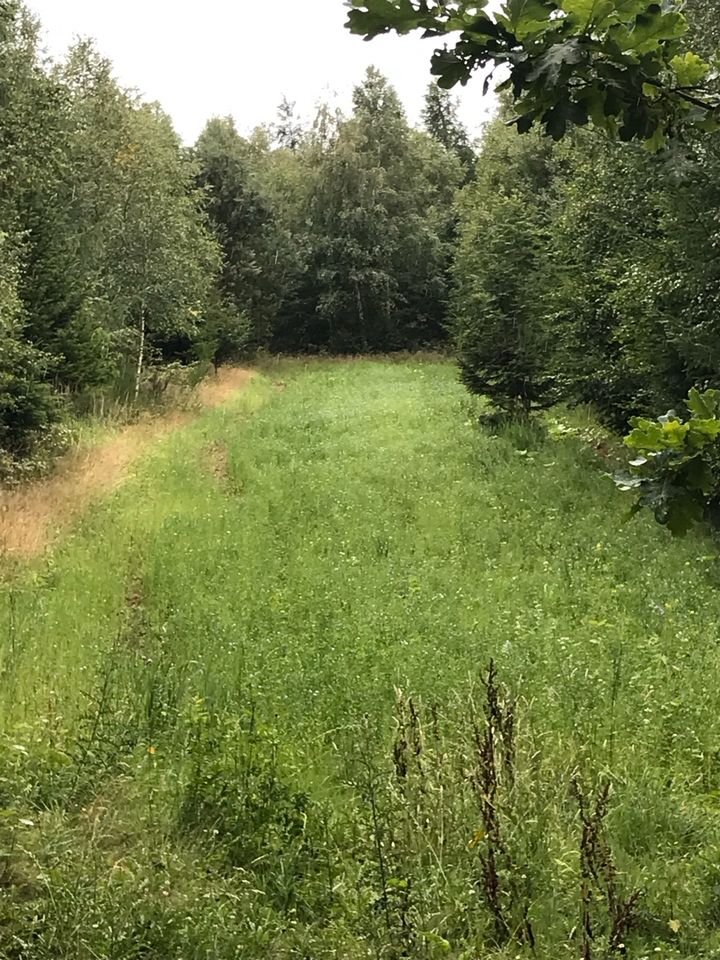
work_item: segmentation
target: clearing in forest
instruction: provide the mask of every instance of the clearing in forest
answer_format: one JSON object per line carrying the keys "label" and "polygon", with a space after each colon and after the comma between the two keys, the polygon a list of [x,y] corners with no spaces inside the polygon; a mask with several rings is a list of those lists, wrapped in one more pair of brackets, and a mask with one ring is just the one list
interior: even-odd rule
{"label": "clearing in forest", "polygon": [[307,958],[471,958],[653,956],[711,959],[720,951],[720,691],[710,679],[717,664],[720,599],[716,545],[700,535],[675,543],[648,518],[621,525],[625,503],[602,473],[604,462],[574,439],[548,440],[538,428],[482,429],[450,363],[413,361],[288,362],[257,378],[233,399],[173,432],[116,491],[93,507],[49,556],[5,571],[1,587],[0,788],[0,956],[19,960]]}

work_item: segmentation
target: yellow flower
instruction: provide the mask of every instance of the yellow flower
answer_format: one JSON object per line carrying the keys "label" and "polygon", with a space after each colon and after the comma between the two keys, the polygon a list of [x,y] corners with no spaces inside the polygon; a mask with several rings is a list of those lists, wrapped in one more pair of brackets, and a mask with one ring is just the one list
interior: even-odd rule
{"label": "yellow flower", "polygon": [[485,836],[484,830],[480,829],[473,836],[469,842],[470,849],[474,849],[484,840]]}

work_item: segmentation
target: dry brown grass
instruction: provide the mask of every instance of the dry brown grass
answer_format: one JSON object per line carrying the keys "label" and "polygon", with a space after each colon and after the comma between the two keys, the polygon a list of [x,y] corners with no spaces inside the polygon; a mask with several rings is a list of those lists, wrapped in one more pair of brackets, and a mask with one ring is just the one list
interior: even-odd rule
{"label": "dry brown grass", "polygon": [[229,471],[229,456],[227,446],[219,442],[214,442],[206,446],[204,452],[206,460],[206,465],[215,478],[221,483],[227,482]]}
{"label": "dry brown grass", "polygon": [[254,371],[245,368],[225,367],[199,385],[195,392],[196,412],[174,411],[159,417],[149,418],[125,427],[106,442],[91,448],[79,449],[59,461],[55,473],[47,479],[16,490],[0,491],[0,550],[12,556],[29,558],[40,553],[65,529],[81,516],[90,504],[119,485],[128,475],[132,466],[151,445],[170,433],[192,422],[202,409],[217,407],[227,402],[254,378]]}

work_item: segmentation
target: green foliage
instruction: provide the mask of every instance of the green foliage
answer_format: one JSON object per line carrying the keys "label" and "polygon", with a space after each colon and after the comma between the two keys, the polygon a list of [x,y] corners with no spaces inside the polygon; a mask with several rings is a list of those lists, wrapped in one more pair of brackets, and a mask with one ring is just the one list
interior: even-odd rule
{"label": "green foliage", "polygon": [[[339,159],[347,175],[359,178],[348,185],[351,193],[340,194],[336,217],[340,230],[338,238],[343,245],[347,236],[349,252],[355,246],[362,259],[353,270],[358,282],[346,294],[347,309],[364,317],[373,325],[366,334],[368,346],[381,349],[428,344],[441,338],[448,261],[447,242],[453,196],[461,175],[458,160],[433,148],[433,142],[410,131],[397,95],[382,76],[370,69],[366,81],[355,90],[355,122],[338,141],[338,150],[364,154],[364,162],[358,164],[351,155]],[[353,295],[358,306],[351,306]]]}
{"label": "green foliage", "polygon": [[214,291],[207,303],[201,329],[194,349],[198,359],[215,365],[236,360],[247,351],[252,339],[252,324],[247,314],[240,311],[235,304],[223,298],[219,291]]}
{"label": "green foliage", "polygon": [[[564,414],[571,427],[548,440],[534,424],[478,429],[479,404],[458,384],[454,364],[410,356],[401,361],[274,361],[226,408],[208,412],[157,447],[106,502],[96,502],[71,535],[30,565],[4,563],[0,589],[0,954],[16,960],[179,960],[405,957],[551,960],[581,953],[583,890],[597,958],[607,953],[621,906],[639,889],[644,895],[623,930],[628,956],[711,960],[718,948],[717,912],[720,691],[707,681],[720,613],[716,544],[699,530],[672,542],[649,516],[621,525],[625,497],[609,486],[585,442],[567,437],[579,414]],[[209,448],[227,451],[221,476]],[[586,834],[595,829],[595,860]]]}
{"label": "green foliage", "polygon": [[579,136],[569,150],[566,144],[555,152],[554,200],[548,226],[548,254],[554,264],[552,274],[538,280],[544,296],[546,321],[554,336],[550,361],[560,393],[570,401],[595,404],[603,420],[622,429],[630,415],[673,402],[679,382],[680,397],[688,389],[671,343],[665,338],[661,295],[655,281],[663,218],[658,208],[661,195],[650,187],[653,161],[641,154],[608,145],[591,136]]}
{"label": "green foliage", "polygon": [[397,94],[378,72],[370,71],[365,83],[357,87],[354,94],[355,120],[341,126],[337,139],[319,173],[316,189],[311,201],[313,223],[316,229],[316,251],[318,278],[318,316],[327,332],[324,337],[332,351],[353,352],[399,346],[396,311],[401,297],[396,269],[399,244],[412,238],[406,221],[413,213],[407,206],[411,196],[402,187],[402,179],[409,171],[409,148],[410,132]]}
{"label": "green foliage", "polygon": [[506,0],[496,14],[486,12],[487,2],[456,1],[431,5],[424,0],[353,0],[347,27],[369,39],[393,29],[402,34],[421,29],[425,36],[445,38],[459,33],[452,47],[436,51],[431,69],[443,88],[467,83],[475,71],[489,67],[509,72],[499,87],[512,92],[518,130],[526,133],[536,122],[555,139],[561,139],[571,126],[591,125],[625,141],[641,140],[650,151],[659,151],[677,128],[713,131],[717,128],[718,101],[706,84],[713,66],[682,46],[689,27],[680,2],[657,3],[653,0]]}
{"label": "green foliage", "polygon": [[53,396],[49,384],[44,380],[49,360],[22,339],[21,329],[0,329],[0,443],[3,449],[13,456],[30,455],[58,416],[59,402]]}
{"label": "green foliage", "polygon": [[422,117],[425,127],[428,133],[451,153],[455,154],[463,167],[465,182],[474,178],[476,157],[467,130],[462,123],[458,115],[457,106],[449,92],[435,83],[428,85]]}
{"label": "green foliage", "polygon": [[[453,308],[463,369],[481,368],[484,354],[493,361],[494,321],[484,324],[488,303],[497,302],[496,277],[504,277],[503,289],[516,295],[502,307],[501,318],[521,317],[537,335],[529,354],[540,379],[553,385],[547,399],[557,397],[572,403],[592,403],[603,421],[621,431],[631,416],[647,416],[679,404],[695,382],[717,387],[720,374],[717,316],[718,262],[715,253],[720,156],[715,140],[696,141],[691,149],[676,147],[659,159],[636,147],[611,142],[589,130],[578,131],[559,145],[531,134],[521,139],[499,121],[507,116],[507,108],[487,129],[480,154],[478,184],[466,190],[458,208],[460,216],[454,271],[457,287]],[[494,237],[518,231],[513,249],[493,251]],[[493,268],[486,268],[485,243]]]}
{"label": "green foliage", "polygon": [[16,258],[6,236],[0,232],[0,480],[11,478],[17,458],[29,457],[34,453],[59,415],[58,404],[45,380],[50,360],[23,337],[23,310],[18,288],[18,274]]}
{"label": "green foliage", "polygon": [[191,355],[219,265],[219,252],[207,229],[201,195],[194,185],[195,171],[165,116],[116,85],[110,65],[85,41],[74,46],[65,63],[50,67],[37,48],[38,27],[20,2],[3,6],[3,56],[0,65],[0,216],[5,272],[1,282],[13,290],[10,304],[4,286],[0,317],[3,367],[0,412],[0,445],[5,474],[21,458],[35,457],[53,441],[51,427],[64,407],[83,404],[84,392],[106,390],[138,395],[146,363]]}
{"label": "green foliage", "polygon": [[251,320],[250,343],[254,346],[266,346],[271,339],[284,289],[278,282],[276,263],[278,250],[283,246],[276,211],[258,187],[252,170],[251,149],[239,136],[232,119],[217,119],[210,120],[195,146],[195,153],[198,164],[198,182],[206,197],[204,205],[224,255],[221,283],[222,293],[234,309]]}
{"label": "green foliage", "polygon": [[686,402],[691,415],[685,422],[672,411],[655,421],[636,417],[630,422],[633,428],[625,439],[625,444],[639,455],[630,462],[631,473],[616,476],[616,482],[622,490],[635,492],[639,497],[632,510],[633,515],[645,507],[652,510],[657,521],[666,526],[675,535],[685,535],[694,523],[705,518],[710,496],[718,489],[713,469],[717,457],[713,455],[720,432],[720,390],[707,390],[701,393],[693,387]]}
{"label": "green foliage", "polygon": [[534,137],[527,140],[509,139],[503,126],[495,124],[486,136],[475,182],[465,189],[459,205],[459,226],[453,273],[454,283],[452,300],[453,330],[462,379],[472,392],[486,395],[496,406],[509,412],[547,405],[556,397],[549,359],[550,331],[543,315],[546,308],[542,293],[551,267],[547,250],[548,238],[547,225],[553,169],[553,154]]}
{"label": "green foliage", "polygon": [[38,26],[20,0],[2,5],[3,53],[0,64],[0,226],[7,237],[15,305],[3,318],[4,364],[0,435],[3,464],[34,455],[60,413],[85,410],[106,393],[124,404],[137,404],[149,385],[174,374],[175,364],[227,362],[257,349],[377,351],[434,343],[445,338],[449,271],[454,232],[453,202],[458,184],[471,175],[472,151],[449,98],[436,88],[428,120],[433,135],[410,129],[395,91],[376,70],[356,89],[353,116],[344,118],[321,106],[313,125],[305,130],[288,100],[281,105],[277,122],[242,139],[230,118],[210,120],[192,151],[184,149],[163,110],[117,85],[111,64],[87,41],[77,42],[63,63],[48,63],[38,47]]}
{"label": "green foliage", "polygon": [[277,124],[257,130],[249,140],[241,139],[230,120],[211,120],[194,148],[200,167],[199,183],[206,193],[206,208],[225,256],[221,286],[223,300],[251,322],[249,345],[296,351],[328,350],[344,352],[397,349],[434,342],[444,337],[445,306],[453,224],[452,203],[462,174],[460,152],[469,164],[471,151],[450,109],[447,118],[459,139],[452,148],[409,128],[396,92],[378,72],[372,69],[355,91],[353,116],[344,119],[321,106],[313,125],[305,131],[296,119],[292,103],[283,102]]}
{"label": "green foliage", "polygon": [[321,843],[322,812],[307,794],[286,781],[294,773],[279,759],[283,746],[275,732],[260,727],[252,714],[243,719],[227,713],[217,717],[208,713],[202,703],[195,703],[192,710],[188,759],[189,771],[178,810],[178,827],[181,834],[215,848],[217,861],[228,870],[242,870],[252,874],[256,885],[262,885],[269,902],[280,912],[301,914],[305,923],[313,920],[309,901],[313,896],[313,881],[323,866],[316,857],[316,844]]}
{"label": "green foliage", "polygon": [[322,108],[303,145],[295,151],[276,151],[268,171],[287,185],[279,196],[278,183],[271,187],[292,240],[293,257],[282,247],[275,270],[287,283],[286,302],[281,308],[274,345],[286,350],[327,349],[343,353],[399,349],[433,343],[443,338],[453,220],[452,202],[463,173],[457,156],[429,136],[410,129],[395,89],[373,68],[354,92],[354,115],[347,119],[332,117]]}

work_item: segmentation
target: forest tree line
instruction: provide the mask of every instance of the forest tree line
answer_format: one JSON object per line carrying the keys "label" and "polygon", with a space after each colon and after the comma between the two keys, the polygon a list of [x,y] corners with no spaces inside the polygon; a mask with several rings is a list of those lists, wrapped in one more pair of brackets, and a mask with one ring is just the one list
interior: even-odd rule
{"label": "forest tree line", "polygon": [[[38,44],[38,26],[19,0],[0,5],[0,475],[7,476],[53,442],[67,412],[101,393],[136,400],[157,382],[157,370],[195,370],[264,349],[345,353],[417,349],[448,340],[458,355],[463,381],[504,408],[542,406],[560,401],[593,403],[606,421],[621,427],[628,416],[669,407],[693,385],[720,385],[719,138],[684,137],[657,154],[585,128],[557,142],[535,130],[519,136],[505,100],[475,150],[449,93],[430,85],[420,130],[409,125],[398,96],[386,79],[372,68],[355,90],[350,117],[321,104],[311,124],[302,124],[287,101],[267,124],[242,138],[231,119],[212,118],[192,149],[183,146],[165,113],[117,84],[110,65],[88,41],[77,44],[62,63],[47,63]],[[697,45],[710,58],[716,53],[720,36],[709,0],[695,0],[687,6]]]}
{"label": "forest tree line", "polygon": [[[660,414],[681,403],[692,386],[720,387],[720,136],[696,133],[676,139],[656,154],[638,144],[623,143],[591,128],[581,128],[557,142],[536,130],[520,136],[506,123],[513,110],[506,102],[485,132],[475,182],[462,193],[458,202],[459,236],[454,262],[452,310],[463,378],[473,391],[494,395],[501,405],[510,406],[518,400],[528,405],[547,406],[558,401],[593,404],[607,423],[621,430],[633,414]],[[711,62],[720,49],[720,25],[708,0],[691,0],[686,7],[694,47]]]}
{"label": "forest tree line", "polygon": [[458,188],[470,175],[474,157],[449,96],[432,87],[426,105],[426,130],[412,129],[394,89],[373,69],[356,88],[350,117],[321,104],[311,125],[300,124],[290,103],[283,102],[276,117],[244,139],[231,119],[211,118],[194,147],[184,148],[164,111],[118,86],[110,65],[89,42],[78,42],[62,63],[47,63],[38,44],[39,26],[19,0],[0,6],[0,394],[0,474],[7,476],[50,444],[68,410],[81,409],[100,393],[136,401],[158,382],[158,370],[193,369],[251,354],[255,350],[358,352],[424,347],[443,339],[454,226],[454,199]]}

